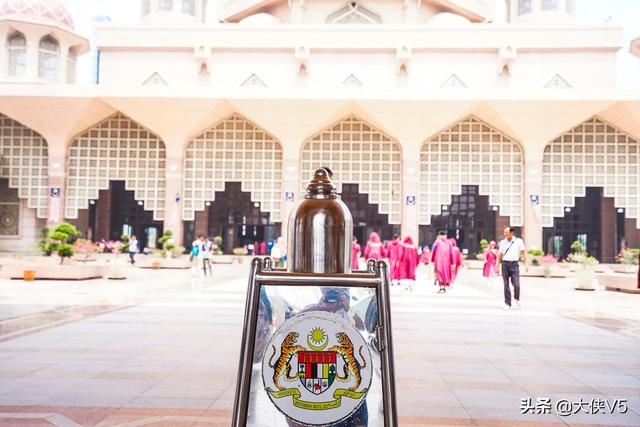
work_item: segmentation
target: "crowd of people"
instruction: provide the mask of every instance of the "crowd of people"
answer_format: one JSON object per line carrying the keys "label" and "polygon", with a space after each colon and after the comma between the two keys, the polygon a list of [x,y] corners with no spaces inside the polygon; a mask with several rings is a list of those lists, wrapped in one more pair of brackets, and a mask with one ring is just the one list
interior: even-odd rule
{"label": "crowd of people", "polygon": [[[437,232],[437,237],[431,245],[416,246],[411,237],[407,235],[402,241],[399,234],[394,235],[392,240],[385,245],[376,232],[372,232],[363,250],[354,236],[352,244],[352,269],[359,269],[361,259],[385,259],[389,261],[391,286],[404,286],[406,290],[411,291],[416,280],[416,270],[419,264],[433,266],[434,285],[438,286],[437,293],[446,293],[448,288],[456,281],[459,272],[463,265],[462,253],[455,238],[448,238],[445,230]],[[504,239],[498,244],[494,241],[490,242],[484,253],[483,275],[489,284],[495,277],[502,275],[504,288],[505,303],[504,308],[509,310],[514,302],[516,307],[520,307],[520,285],[519,262],[525,260],[526,253],[524,242],[514,235],[514,230],[511,226],[504,229]],[[513,287],[513,300],[511,293],[511,287]]]}

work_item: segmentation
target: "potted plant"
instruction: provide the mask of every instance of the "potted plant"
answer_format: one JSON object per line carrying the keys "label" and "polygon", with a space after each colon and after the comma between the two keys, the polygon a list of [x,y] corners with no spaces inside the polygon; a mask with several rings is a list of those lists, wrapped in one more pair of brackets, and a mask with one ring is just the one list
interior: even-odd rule
{"label": "potted plant", "polygon": [[552,276],[551,266],[557,263],[557,259],[551,254],[547,254],[542,256],[538,259],[540,265],[544,266],[543,272],[543,276],[546,278],[551,278]]}
{"label": "potted plant", "polygon": [[223,253],[222,246],[223,240],[221,236],[217,235],[218,236],[215,236],[213,240],[214,240],[213,253],[216,255],[222,255]]}
{"label": "potted plant", "polygon": [[530,260],[531,258],[531,265],[534,266],[539,266],[540,262],[539,261],[540,257],[544,256],[544,252],[540,249],[535,247],[527,250],[527,255],[528,253]]}
{"label": "potted plant", "polygon": [[475,258],[478,260],[483,261],[485,260],[485,252],[488,246],[489,246],[489,242],[485,239],[481,239],[479,243],[480,247],[480,251],[476,254]]}
{"label": "potted plant", "polygon": [[616,258],[616,261],[624,266],[624,273],[631,273],[636,271],[640,256],[640,248],[626,248],[621,251]]}
{"label": "potted plant", "polygon": [[574,241],[571,246],[573,252],[567,257],[567,261],[580,264],[582,268],[576,271],[576,277],[578,286],[576,290],[594,290],[593,283],[594,274],[592,266],[599,262],[596,258],[589,255],[580,241]]}
{"label": "potted plant", "polygon": [[80,234],[76,228],[71,224],[64,222],[54,228],[53,232],[49,233],[49,238],[57,243],[56,248],[57,253],[60,258],[60,264],[62,265],[65,258],[69,258],[73,256],[74,253],[72,243],[74,244]]}
{"label": "potted plant", "polygon": [[173,234],[171,230],[165,230],[162,236],[158,239],[158,243],[162,244],[162,255],[168,259],[172,257],[172,253],[176,246],[173,239]]}

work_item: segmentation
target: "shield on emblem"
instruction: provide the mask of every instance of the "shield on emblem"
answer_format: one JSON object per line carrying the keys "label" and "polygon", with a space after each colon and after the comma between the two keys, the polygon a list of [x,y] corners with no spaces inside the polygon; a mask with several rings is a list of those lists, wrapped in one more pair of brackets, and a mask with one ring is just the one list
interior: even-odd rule
{"label": "shield on emblem", "polygon": [[307,390],[317,395],[321,394],[329,388],[335,380],[337,369],[337,353],[333,351],[302,351],[297,353],[298,361],[298,372],[300,380]]}

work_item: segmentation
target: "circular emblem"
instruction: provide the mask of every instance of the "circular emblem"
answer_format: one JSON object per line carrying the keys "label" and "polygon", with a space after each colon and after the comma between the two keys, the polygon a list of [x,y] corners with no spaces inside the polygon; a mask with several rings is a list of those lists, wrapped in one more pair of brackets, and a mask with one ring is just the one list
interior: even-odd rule
{"label": "circular emblem", "polygon": [[16,217],[10,213],[4,213],[0,218],[0,223],[3,227],[8,228],[13,227],[16,223],[18,218],[14,218]]}
{"label": "circular emblem", "polygon": [[364,401],[372,380],[372,365],[370,352],[364,339],[359,332],[344,319],[332,313],[316,311],[297,315],[284,322],[271,338],[266,346],[262,362],[262,374],[265,390],[273,404],[283,413],[292,420],[309,425],[327,425],[346,419],[356,411]]}

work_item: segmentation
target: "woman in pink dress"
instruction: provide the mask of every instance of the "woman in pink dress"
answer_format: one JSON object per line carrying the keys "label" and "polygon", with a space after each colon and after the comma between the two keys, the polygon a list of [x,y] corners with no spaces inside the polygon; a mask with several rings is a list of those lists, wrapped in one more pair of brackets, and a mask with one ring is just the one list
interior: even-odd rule
{"label": "woman in pink dress", "polygon": [[460,250],[457,246],[457,242],[455,238],[449,238],[449,242],[451,246],[454,260],[454,264],[452,272],[452,279],[451,283],[454,283],[456,280],[458,272],[462,265],[462,255]]}
{"label": "woman in pink dress", "polygon": [[415,273],[418,261],[418,256],[417,249],[410,236],[406,236],[400,248],[398,261],[399,267],[399,276],[401,281],[406,281],[406,289],[412,292],[412,284],[416,279]]}
{"label": "woman in pink dress", "polygon": [[422,264],[426,265],[430,264],[431,260],[431,252],[428,245],[425,245],[420,255],[419,262]]}
{"label": "woman in pink dress", "polygon": [[359,256],[361,252],[361,250],[360,246],[357,241],[357,239],[354,235],[352,243],[352,270],[358,270],[359,268]]}
{"label": "woman in pink dress", "polygon": [[400,252],[402,244],[400,240],[400,236],[397,234],[395,234],[392,241],[387,245],[386,252],[389,259],[390,269],[390,273],[391,285],[399,285],[400,276],[399,265],[399,260]]}
{"label": "woman in pink dress", "polygon": [[497,259],[496,241],[491,241],[486,249],[484,254],[485,260],[483,268],[483,276],[487,279],[487,283],[490,283],[490,279],[497,276],[497,264],[496,266]]}
{"label": "woman in pink dress", "polygon": [[376,232],[372,232],[366,245],[364,250],[364,254],[365,260],[373,259],[378,260],[383,259],[386,255],[385,247],[381,241],[379,236]]}
{"label": "woman in pink dress", "polygon": [[434,269],[436,276],[436,280],[440,287],[438,293],[446,292],[446,288],[449,287],[452,281],[452,272],[455,265],[455,262],[452,248],[446,237],[446,233],[444,231],[440,231],[437,238],[431,253],[431,259],[434,265]]}

